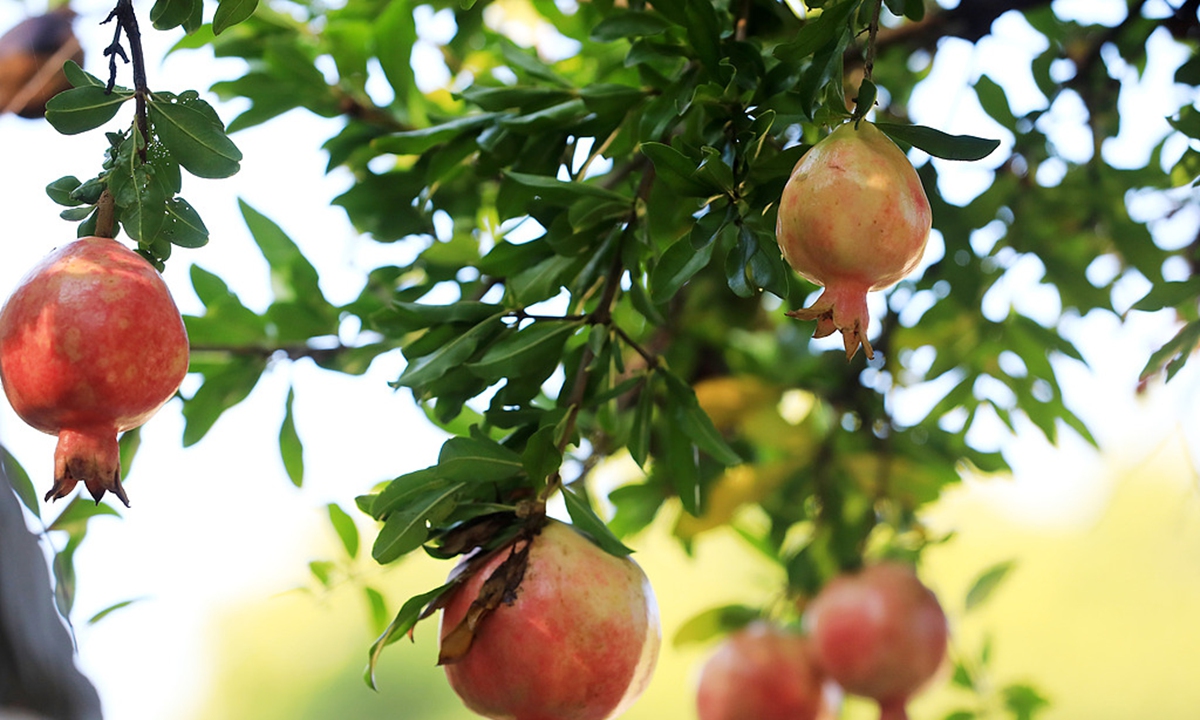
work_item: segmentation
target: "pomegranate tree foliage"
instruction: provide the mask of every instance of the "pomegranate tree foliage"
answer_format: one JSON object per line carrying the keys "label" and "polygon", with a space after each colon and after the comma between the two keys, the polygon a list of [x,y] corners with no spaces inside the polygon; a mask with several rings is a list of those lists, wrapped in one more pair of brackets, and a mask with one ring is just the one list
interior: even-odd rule
{"label": "pomegranate tree foliage", "polygon": [[[1002,454],[967,441],[975,424],[995,416],[1012,430],[1025,417],[1053,441],[1064,430],[1095,440],[1063,399],[1057,371],[1084,359],[1058,326],[1009,308],[1003,317],[983,313],[982,300],[1020,256],[1038,259],[1066,317],[1111,311],[1116,279],[1138,273],[1154,285],[1134,310],[1174,308],[1185,322],[1177,337],[1148,359],[1142,379],[1176,372],[1200,341],[1195,244],[1171,249],[1155,242],[1147,222],[1131,217],[1124,199],[1134,192],[1161,191],[1173,211],[1196,201],[1185,189],[1200,175],[1200,112],[1183,106],[1170,122],[1193,146],[1164,166],[1162,139],[1144,167],[1113,167],[1098,149],[1120,131],[1121,86],[1110,74],[1108,56],[1143,69],[1151,33],[1169,34],[1193,51],[1174,81],[1199,85],[1197,2],[1131,3],[1128,18],[1112,27],[1062,20],[1045,1],[971,0],[951,9],[915,0],[885,0],[870,82],[860,86],[875,0],[811,0],[806,17],[777,0],[616,2],[348,0],[338,4],[220,0],[213,24],[201,24],[201,0],[157,0],[149,16],[158,29],[187,28],[177,50],[201,49],[247,61],[244,74],[211,87],[220,98],[249,100],[249,108],[223,128],[204,110],[204,135],[221,147],[218,176],[237,169],[227,135],[299,108],[342,123],[323,145],[329,170],[348,169],[355,183],[335,200],[358,230],[381,243],[405,242],[422,248],[410,265],[376,267],[356,300],[337,307],[321,296],[317,271],[276,223],[243,204],[245,221],[271,267],[275,299],[263,315],[246,308],[219,277],[193,266],[190,277],[206,312],[186,319],[203,385],[184,404],[186,446],[198,441],[228,408],[244,399],[273,361],[307,358],[332,371],[360,374],[379,354],[401,352],[408,363],[396,380],[449,435],[434,466],[408,473],[359,496],[358,507],[380,523],[372,556],[386,564],[419,549],[440,558],[506,541],[530,501],[561,490],[572,519],[614,553],[629,552],[623,541],[664,513],[675,514],[680,541],[726,523],[785,569],[791,593],[810,595],[839,570],[860,565],[865,552],[913,557],[933,541],[918,513],[968,468],[994,473],[1008,468]],[[1002,85],[984,74],[973,85],[981,105],[1014,139],[990,186],[964,206],[942,198],[937,165],[919,166],[945,250],[927,268],[890,291],[874,325],[875,362],[848,364],[839,347],[810,342],[811,326],[785,318],[815,290],[783,264],[774,237],[776,201],[795,162],[829,127],[849,117],[860,89],[891,137],[941,157],[972,161],[993,152],[996,143],[911,125],[908,103],[944,36],[977,42],[1004,11],[1019,12],[1047,41],[1030,69],[1045,103],[1017,116]],[[454,34],[439,49],[453,79],[448,90],[421,92],[411,64],[417,5],[453,16]],[[1061,158],[1038,118],[1066,94],[1082,100],[1096,151],[1083,163]],[[503,35],[492,19],[519,4],[571,42],[572,51],[553,61]],[[607,524],[596,514],[589,474],[601,459],[629,454],[645,474],[606,496],[617,511]],[[444,587],[405,602],[370,656],[409,630]],[[292,481],[304,481],[290,394],[279,446]],[[688,627],[693,636],[746,622],[761,610],[722,607]],[[335,505],[330,515],[351,556],[359,546],[354,523]],[[1016,714],[1031,714],[1041,697],[1014,685],[1005,691]],[[923,386],[938,395],[921,418],[902,402]],[[197,97],[153,95],[160,116]],[[756,502],[764,522],[738,523],[734,509]],[[1121,268],[1101,280],[1084,272],[1100,257]],[[1182,259],[1188,278],[1166,281],[1163,266]],[[358,337],[337,339],[348,317],[362,321]],[[971,686],[973,664],[961,659],[955,681]],[[113,160],[130,160],[128,150],[110,135]],[[1046,182],[1043,167],[1061,168],[1061,179]],[[320,563],[313,571],[325,583],[331,567]]]}

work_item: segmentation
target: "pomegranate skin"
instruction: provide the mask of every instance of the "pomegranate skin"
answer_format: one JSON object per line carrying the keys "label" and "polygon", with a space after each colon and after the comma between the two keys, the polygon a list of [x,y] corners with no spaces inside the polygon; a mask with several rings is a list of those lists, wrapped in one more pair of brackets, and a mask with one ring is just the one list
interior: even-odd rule
{"label": "pomegranate skin", "polygon": [[[551,520],[530,544],[527,568],[512,604],[502,603],[477,626],[473,642],[463,657],[443,666],[450,685],[472,712],[496,720],[608,720],[626,711],[648,686],[662,640],[656,601],[646,576],[633,561],[612,556],[567,525]],[[485,580],[510,553],[501,551],[458,589],[443,610],[440,635],[443,639],[463,619]]]}
{"label": "pomegranate skin", "polygon": [[697,702],[699,720],[815,720],[834,717],[838,705],[826,691],[824,674],[817,668],[807,637],[761,622],[756,622],[729,636],[705,663],[700,674]]}
{"label": "pomegranate skin", "polygon": [[875,356],[866,336],[869,321],[865,293],[889,287],[913,271],[920,261],[932,226],[932,211],[919,177],[903,152],[890,139],[867,120],[844,123],[810,149],[795,166],[783,191],[777,216],[777,240],[785,260],[802,277],[826,289],[811,307],[787,314],[800,319],[818,321],[814,337],[825,337],[836,330],[842,332],[848,359],[862,346],[868,358]]}
{"label": "pomegranate skin", "polygon": [[82,481],[97,502],[110,490],[128,506],[128,499],[121,484],[117,433],[140,426],[175,394],[188,369],[188,341],[182,318],[161,276],[146,260],[113,239],[86,236],[54,251],[30,271],[0,310],[0,382],[14,410],[28,425],[59,438],[55,456],[55,481],[45,500],[62,498]]}
{"label": "pomegranate skin", "polygon": [[814,654],[821,668],[847,692],[871,698],[878,701],[884,720],[904,720],[906,700],[935,674],[945,655],[948,636],[947,621],[936,596],[920,582],[909,566],[895,562],[883,562],[866,568],[855,574],[839,576],[830,582],[814,599],[805,612],[805,623],[812,641]]}

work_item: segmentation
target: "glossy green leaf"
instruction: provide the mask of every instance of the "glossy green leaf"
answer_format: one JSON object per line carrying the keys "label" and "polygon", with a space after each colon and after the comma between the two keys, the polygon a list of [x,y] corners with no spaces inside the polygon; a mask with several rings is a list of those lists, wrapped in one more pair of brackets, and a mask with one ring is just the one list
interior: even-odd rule
{"label": "glossy green leaf", "polygon": [[373,644],[370,650],[367,668],[364,679],[371,689],[376,689],[375,668],[384,648],[407,634],[415,626],[426,607],[458,584],[451,581],[433,590],[409,598],[402,606],[395,617],[382,634]]}
{"label": "glossy green leaf", "polygon": [[155,29],[160,31],[172,29],[185,24],[197,11],[196,5],[202,5],[202,0],[156,0],[150,11],[149,18]]}
{"label": "glossy green leaf", "polygon": [[499,113],[487,113],[461,117],[441,124],[416,130],[400,132],[377,139],[372,144],[378,151],[392,153],[399,155],[418,155],[439,144],[444,143],[464,133],[478,131],[503,116]]}
{"label": "glossy green leaf", "polygon": [[665,381],[669,403],[671,417],[678,423],[681,430],[700,448],[724,465],[728,466],[740,464],[743,460],[727,443],[700,405],[692,388],[674,373],[663,371],[662,375]]}
{"label": "glossy green leaf", "polygon": [[172,244],[182,247],[192,249],[202,247],[208,243],[209,237],[208,231],[199,215],[187,201],[180,197],[173,197],[165,202],[166,215],[159,234]]}
{"label": "glossy green leaf", "polygon": [[646,142],[641,145],[641,152],[647,156],[654,165],[657,176],[678,192],[686,196],[706,197],[718,192],[719,188],[711,185],[697,177],[697,163],[669,145],[653,142]]}
{"label": "glossy green leaf", "polygon": [[664,303],[674,296],[692,277],[709,263],[716,243],[710,242],[696,249],[688,238],[684,237],[670,246],[656,264],[650,278],[650,297],[652,302],[656,304]]}
{"label": "glossy green leaf", "polygon": [[54,181],[46,186],[46,192],[50,199],[57,204],[68,207],[72,207],[81,204],[81,201],[73,197],[73,193],[80,187],[81,183],[75,176],[66,176]]}
{"label": "glossy green leaf", "polygon": [[68,135],[77,134],[93,130],[110,121],[116,114],[123,103],[133,98],[133,92],[114,89],[113,93],[107,93],[104,88],[90,85],[70,89],[56,95],[46,103],[45,119],[59,132]]}
{"label": "glossy green leaf", "polygon": [[527,327],[504,338],[489,347],[479,359],[467,365],[474,373],[487,380],[494,381],[507,377],[516,377],[547,365],[553,366],[558,363],[565,342],[578,328],[578,323],[547,321],[534,322]]}
{"label": "glossy green leaf", "polygon": [[992,153],[1000,145],[1001,141],[966,135],[951,135],[935,129],[924,126],[887,123],[876,123],[877,127],[888,135],[894,140],[914,146],[933,156],[948,160],[971,161],[983,159]]}
{"label": "glossy green leaf", "polygon": [[397,509],[389,515],[375,540],[372,550],[372,556],[379,564],[387,564],[420,547],[429,537],[429,523],[436,523],[449,514],[455,506],[457,493],[467,485],[466,481],[440,485],[414,498],[411,503]]}
{"label": "glossy green leaf", "polygon": [[596,514],[589,501],[585,495],[569,487],[563,487],[562,494],[565,504],[574,526],[588,535],[598,545],[607,552],[618,557],[628,556],[634,551],[622,543]]}
{"label": "glossy green leaf", "polygon": [[437,472],[439,476],[451,480],[476,483],[481,482],[493,482],[510,478],[523,472],[524,466],[521,455],[493,441],[478,437],[454,437],[444,442],[438,457]]}
{"label": "glossy green leaf", "polygon": [[185,95],[177,97],[168,94],[154,93],[148,103],[149,117],[155,132],[181,166],[197,177],[208,178],[224,178],[235,174],[240,168],[242,153],[229,138],[211,106],[197,97]]}
{"label": "glossy green leaf", "polygon": [[435,351],[417,358],[411,361],[394,384],[400,386],[415,388],[436,380],[452,369],[460,366],[472,355],[480,342],[498,327],[503,313],[497,313],[447,342]]}
{"label": "glossy green leaf", "polygon": [[627,38],[662,34],[672,25],[660,16],[649,12],[636,10],[621,10],[608,15],[591,30],[590,38],[597,42],[611,42]]}
{"label": "glossy green leaf", "polygon": [[227,29],[248,19],[256,11],[258,4],[258,0],[219,0],[217,9],[214,14],[212,23],[214,35],[219,35]]}

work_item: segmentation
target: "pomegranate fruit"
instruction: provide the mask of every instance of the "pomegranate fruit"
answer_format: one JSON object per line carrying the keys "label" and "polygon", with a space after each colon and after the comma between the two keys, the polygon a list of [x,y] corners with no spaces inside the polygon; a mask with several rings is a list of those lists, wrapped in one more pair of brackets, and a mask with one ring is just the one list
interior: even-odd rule
{"label": "pomegranate fruit", "polygon": [[[568,525],[552,520],[530,541],[519,541],[512,552],[528,548],[527,559],[518,587],[474,626],[474,636],[464,654],[443,664],[449,683],[470,710],[489,718],[512,720],[603,720],[621,715],[640,695],[648,684],[657,659],[661,638],[657,606],[647,578],[636,562],[607,553]],[[502,549],[453,592],[442,613],[441,632],[444,654],[448,637],[467,616],[487,578],[511,553]]]}
{"label": "pomegranate fruit", "polygon": [[839,576],[825,586],[806,609],[804,617],[818,665],[846,691],[877,700],[881,709],[881,720],[906,720],[906,701],[936,672],[945,655],[948,633],[946,618],[935,595],[922,584],[909,566],[895,562],[883,562],[866,568],[857,573]]}
{"label": "pomegranate fruit", "polygon": [[761,621],[752,624],[729,636],[703,666],[699,680],[697,703],[699,720],[815,720],[832,717],[837,709],[836,691],[827,691],[824,675],[816,666],[808,638]]}
{"label": "pomegranate fruit", "polygon": [[110,490],[128,507],[128,498],[121,484],[117,433],[142,425],[176,392],[188,369],[188,338],[179,312],[161,276],[146,260],[113,239],[86,236],[52,252],[26,276],[0,310],[0,382],[14,410],[28,425],[57,437],[54,484],[45,499],[64,497],[81,481],[97,502]]}
{"label": "pomegranate fruit", "polygon": [[783,190],[777,217],[777,240],[786,261],[800,276],[825,288],[822,294],[811,307],[787,313],[794,318],[818,321],[814,337],[826,337],[836,330],[842,332],[848,359],[862,346],[868,358],[875,356],[866,334],[869,322],[865,293],[891,286],[911,272],[920,261],[931,229],[932,215],[921,181],[904,153],[875,126],[864,120],[843,124],[807,151],[795,166]]}

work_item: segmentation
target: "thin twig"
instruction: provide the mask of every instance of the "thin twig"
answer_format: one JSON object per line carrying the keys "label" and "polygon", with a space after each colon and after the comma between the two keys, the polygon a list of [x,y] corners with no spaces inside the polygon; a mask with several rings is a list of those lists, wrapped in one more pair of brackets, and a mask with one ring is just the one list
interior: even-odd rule
{"label": "thin twig", "polygon": [[[117,71],[116,58],[120,57],[124,62],[129,63],[131,54],[132,59],[135,100],[135,123],[142,140],[138,149],[141,161],[146,162],[146,147],[149,141],[149,127],[147,113],[147,99],[150,94],[140,33],[132,0],[118,0],[117,4],[109,15],[101,24],[116,20],[113,42],[104,51],[104,55],[108,57],[110,74],[105,92],[111,93],[115,87]],[[124,31],[129,47],[129,56],[125,51],[120,42],[122,30]]]}

